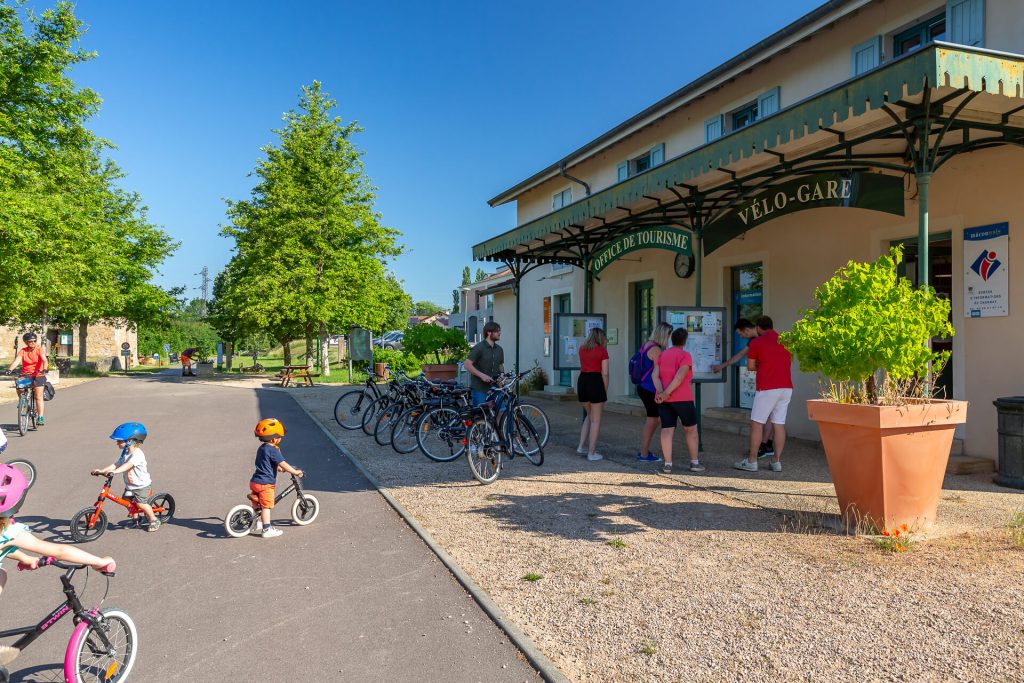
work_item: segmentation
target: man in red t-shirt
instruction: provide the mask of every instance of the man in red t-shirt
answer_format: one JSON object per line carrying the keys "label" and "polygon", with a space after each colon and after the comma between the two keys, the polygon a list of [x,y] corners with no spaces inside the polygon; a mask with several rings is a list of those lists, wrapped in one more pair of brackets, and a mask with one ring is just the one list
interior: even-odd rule
{"label": "man in red t-shirt", "polygon": [[773,328],[773,320],[767,316],[761,316],[756,322],[758,336],[749,342],[747,356],[747,370],[756,371],[755,395],[751,412],[750,449],[748,457],[736,463],[734,468],[754,472],[758,471],[757,459],[765,424],[771,421],[774,428],[774,455],[768,467],[776,473],[782,470],[781,459],[786,437],[784,426],[788,408],[792,396],[791,355],[779,341],[779,335]]}
{"label": "man in red t-shirt", "polygon": [[33,332],[25,333],[22,338],[26,345],[18,351],[8,369],[8,374],[21,364],[21,376],[32,378],[32,385],[35,396],[37,415],[36,423],[39,427],[44,425],[44,399],[43,394],[46,383],[45,373],[48,367],[46,355],[39,346],[37,335]]}

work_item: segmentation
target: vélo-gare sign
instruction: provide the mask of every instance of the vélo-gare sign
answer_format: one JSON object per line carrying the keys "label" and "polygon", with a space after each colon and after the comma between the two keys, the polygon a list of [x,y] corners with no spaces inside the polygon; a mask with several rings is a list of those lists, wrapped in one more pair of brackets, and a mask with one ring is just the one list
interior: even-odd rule
{"label": "v\u00e9lo-gare sign", "polygon": [[651,227],[638,229],[620,236],[598,252],[592,257],[590,268],[592,274],[597,275],[615,260],[628,253],[642,249],[659,249],[672,251],[686,255],[692,255],[692,242],[690,233],[685,230],[669,227]]}

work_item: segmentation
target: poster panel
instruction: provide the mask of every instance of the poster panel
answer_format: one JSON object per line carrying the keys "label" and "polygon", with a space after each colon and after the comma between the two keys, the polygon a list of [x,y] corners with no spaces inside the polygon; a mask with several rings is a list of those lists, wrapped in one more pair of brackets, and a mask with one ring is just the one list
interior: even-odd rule
{"label": "poster panel", "polygon": [[688,339],[684,348],[693,357],[693,383],[722,383],[727,380],[724,372],[713,372],[711,366],[724,363],[724,329],[725,307],[666,306],[662,306],[657,309],[659,322],[667,322],[675,329],[682,327],[688,330]]}
{"label": "poster panel", "polygon": [[358,328],[353,328],[348,335],[348,346],[349,358],[354,361],[372,361],[371,335],[369,330]]}
{"label": "poster panel", "polygon": [[965,317],[972,318],[1003,316],[1008,316],[1008,222],[964,229],[964,307]]}
{"label": "poster panel", "polygon": [[580,370],[578,351],[594,328],[598,327],[606,330],[606,314],[555,313],[555,344],[553,364],[553,370],[563,370],[576,371]]}

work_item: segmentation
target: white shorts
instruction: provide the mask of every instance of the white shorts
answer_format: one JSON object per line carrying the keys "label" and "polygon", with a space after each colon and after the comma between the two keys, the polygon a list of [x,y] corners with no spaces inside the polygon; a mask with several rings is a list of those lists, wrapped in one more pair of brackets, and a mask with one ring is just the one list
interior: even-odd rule
{"label": "white shorts", "polygon": [[784,425],[793,390],[789,388],[756,391],[751,410],[751,420],[761,424],[765,424],[770,420],[774,424]]}

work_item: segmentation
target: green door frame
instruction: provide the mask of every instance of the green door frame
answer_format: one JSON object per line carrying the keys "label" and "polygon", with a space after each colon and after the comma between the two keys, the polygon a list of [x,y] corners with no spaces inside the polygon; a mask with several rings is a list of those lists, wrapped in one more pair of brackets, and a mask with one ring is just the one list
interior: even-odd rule
{"label": "green door frame", "polygon": [[[555,294],[556,311],[560,313],[571,313],[571,293]],[[559,370],[559,386],[571,387],[571,370]]]}
{"label": "green door frame", "polygon": [[[632,321],[633,325],[632,346],[630,350],[630,357],[637,352],[652,334],[655,320],[654,295],[654,280],[643,280],[631,283],[632,290]],[[636,387],[630,384],[630,393],[636,395]]]}

